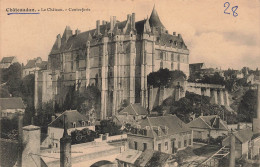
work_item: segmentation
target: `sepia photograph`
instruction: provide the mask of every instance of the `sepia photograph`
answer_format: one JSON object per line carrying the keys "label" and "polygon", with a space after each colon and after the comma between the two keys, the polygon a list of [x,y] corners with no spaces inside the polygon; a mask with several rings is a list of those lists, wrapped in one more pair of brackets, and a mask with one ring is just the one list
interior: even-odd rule
{"label": "sepia photograph", "polygon": [[0,167],[260,167],[260,0],[104,0],[0,0]]}

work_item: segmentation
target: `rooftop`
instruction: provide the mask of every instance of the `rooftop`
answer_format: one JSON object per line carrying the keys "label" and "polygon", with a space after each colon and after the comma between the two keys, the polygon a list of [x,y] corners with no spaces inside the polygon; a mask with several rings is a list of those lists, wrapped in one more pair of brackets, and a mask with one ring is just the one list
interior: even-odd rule
{"label": "rooftop", "polygon": [[25,106],[22,100],[22,98],[18,97],[14,97],[10,98],[0,98],[0,104],[1,110],[12,109],[25,109]]}
{"label": "rooftop", "polygon": [[10,63],[16,58],[13,56],[9,57],[3,57],[1,61],[1,63]]}
{"label": "rooftop", "polygon": [[125,115],[127,113],[129,115],[147,115],[148,113],[148,111],[143,107],[142,107],[140,103],[134,103],[136,104],[131,104],[129,105],[121,111],[120,110],[119,115]]}
{"label": "rooftop", "polygon": [[76,123],[76,127],[83,127],[82,125],[82,121],[88,122],[87,116],[83,115],[76,110],[68,110],[66,111],[65,111],[52,122],[49,125],[49,127],[63,128],[64,116],[65,114],[66,116],[66,120],[68,130],[69,128],[73,128],[73,124],[74,122]]}

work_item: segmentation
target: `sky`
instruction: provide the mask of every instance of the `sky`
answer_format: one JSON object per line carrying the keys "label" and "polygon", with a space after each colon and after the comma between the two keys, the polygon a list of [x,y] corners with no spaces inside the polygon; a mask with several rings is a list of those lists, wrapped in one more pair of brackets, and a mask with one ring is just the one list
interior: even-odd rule
{"label": "sky", "polygon": [[[256,67],[260,67],[260,0],[160,0],[62,0],[25,0],[21,1],[17,0],[0,0],[0,58],[7,56],[16,56],[20,62],[26,63],[28,59],[32,59],[41,56],[43,60],[47,60],[49,54],[58,34],[62,34],[66,26],[70,26],[73,31],[78,28],[81,32],[96,28],[96,20],[110,20],[110,16],[116,16],[117,20],[121,21],[126,20],[127,14],[136,13],[136,21],[142,20],[150,16],[154,5],[158,13],[163,24],[170,33],[174,32],[182,34],[184,40],[190,51],[190,63],[204,62],[209,67],[220,67],[223,69],[231,68],[236,69],[240,69],[245,66],[255,69]],[[6,8],[32,8],[36,9],[47,8],[67,9],[70,8],[89,8],[91,11],[81,12],[47,12],[39,11],[40,14],[30,15],[7,15]],[[232,10],[233,6],[239,6],[235,12],[239,14],[234,18]],[[226,12],[231,14],[224,14],[225,9],[224,5],[227,1],[230,5]]]}

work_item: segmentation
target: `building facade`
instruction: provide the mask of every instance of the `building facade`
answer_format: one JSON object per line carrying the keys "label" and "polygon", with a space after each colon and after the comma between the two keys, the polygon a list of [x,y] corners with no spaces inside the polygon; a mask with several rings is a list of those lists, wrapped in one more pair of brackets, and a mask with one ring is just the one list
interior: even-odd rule
{"label": "building facade", "polygon": [[174,154],[178,150],[184,149],[189,146],[193,146],[193,137],[192,130],[183,122],[175,115],[168,115],[166,116],[152,117],[148,117],[140,122],[136,127],[131,129],[130,134],[129,132],[127,138],[128,140],[129,148],[141,151],[144,151],[148,149],[154,150],[170,154]]}
{"label": "building facade", "polygon": [[[90,30],[82,33],[77,29],[73,35],[72,30],[67,26],[62,36],[59,33],[48,58],[48,69],[45,73],[50,73],[52,76],[49,81],[54,85],[59,81],[62,86],[74,86],[80,90],[85,88],[90,85],[94,85],[98,87],[101,93],[101,112],[100,119],[104,119],[115,114],[125,100],[131,103],[139,103],[146,108],[148,106],[147,97],[147,75],[162,68],[167,68],[171,70],[181,70],[187,75],[189,75],[189,51],[180,34],[176,35],[176,33],[170,34],[168,32],[161,22],[156,10],[154,8],[149,18],[135,22],[135,13],[127,15],[127,20],[120,22],[114,16],[110,18],[110,22],[102,21],[101,25],[99,19],[96,23],[96,29]],[[60,92],[53,93],[52,95],[44,94],[45,90],[41,89],[42,94],[36,94],[36,104],[41,103],[40,98],[44,99],[44,96],[48,96],[51,99],[55,99],[62,103],[65,95]],[[42,78],[36,78],[36,83],[42,80]],[[58,75],[55,71],[58,71]]]}

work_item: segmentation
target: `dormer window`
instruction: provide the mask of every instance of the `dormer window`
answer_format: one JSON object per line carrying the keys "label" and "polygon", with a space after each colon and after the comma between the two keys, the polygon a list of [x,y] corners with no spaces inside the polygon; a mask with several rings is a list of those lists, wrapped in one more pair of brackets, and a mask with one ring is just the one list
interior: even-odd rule
{"label": "dormer window", "polygon": [[73,122],[73,128],[76,128],[76,122]]}
{"label": "dormer window", "polygon": [[82,121],[82,126],[85,126],[86,125],[85,121]]}

